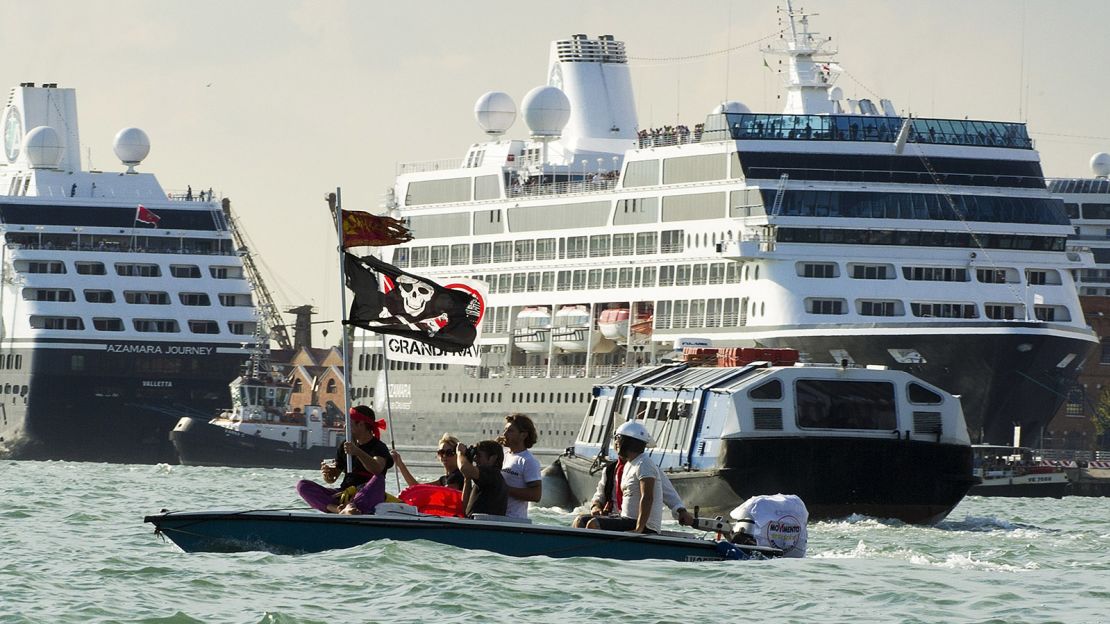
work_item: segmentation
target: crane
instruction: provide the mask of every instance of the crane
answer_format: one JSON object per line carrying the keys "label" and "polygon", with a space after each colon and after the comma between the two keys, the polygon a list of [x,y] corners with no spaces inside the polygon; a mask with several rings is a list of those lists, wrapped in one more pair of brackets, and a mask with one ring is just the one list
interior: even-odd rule
{"label": "crane", "polygon": [[280,348],[291,350],[293,346],[286,325],[283,321],[281,314],[269,291],[255,262],[251,251],[241,231],[241,227],[232,212],[229,198],[224,198],[221,203],[222,209],[229,226],[236,247],[240,256],[250,284],[259,302],[259,306],[263,319],[269,330],[271,338],[275,340]]}

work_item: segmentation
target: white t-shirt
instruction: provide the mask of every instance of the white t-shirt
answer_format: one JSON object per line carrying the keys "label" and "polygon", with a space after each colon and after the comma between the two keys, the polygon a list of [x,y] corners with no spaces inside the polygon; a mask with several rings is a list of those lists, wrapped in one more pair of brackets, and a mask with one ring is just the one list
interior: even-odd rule
{"label": "white t-shirt", "polygon": [[[517,488],[523,488],[528,483],[542,481],[541,465],[529,450],[525,449],[519,453],[505,452],[502,467],[502,474],[507,486]],[[508,495],[506,517],[528,518],[528,501]]]}
{"label": "white t-shirt", "polygon": [[641,497],[641,479],[654,478],[654,494],[653,503],[646,527],[655,532],[661,531],[661,526],[663,507],[663,475],[659,467],[650,461],[646,454],[642,454],[627,463],[623,471],[621,480],[622,496],[622,503],[621,516],[634,519],[638,516]]}

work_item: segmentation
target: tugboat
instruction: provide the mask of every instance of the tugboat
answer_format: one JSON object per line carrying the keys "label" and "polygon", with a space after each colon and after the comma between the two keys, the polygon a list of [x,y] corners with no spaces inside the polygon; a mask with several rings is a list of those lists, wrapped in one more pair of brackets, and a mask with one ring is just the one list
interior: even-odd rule
{"label": "tugboat", "polygon": [[981,496],[1020,497],[1043,497],[1062,498],[1066,493],[1069,481],[1063,468],[1042,463],[1032,449],[1022,447],[991,445],[973,445],[974,473],[983,482],[972,487],[968,495]]}
{"label": "tugboat", "polygon": [[[847,364],[797,364],[798,353],[789,349],[739,349],[720,354],[731,366],[694,366],[689,362],[644,367],[595,386],[592,400],[574,445],[559,459],[574,499],[578,504],[592,497],[604,466],[616,458],[609,441],[618,424],[635,419],[643,422],[657,442],[647,455],[663,468],[689,508],[699,507],[705,516],[725,512],[751,496],[789,492],[799,496],[815,519],[861,514],[919,524],[939,523],[960,501],[974,483],[971,446],[959,398],[909,374],[879,366],[861,367]],[[699,360],[707,349],[696,349]]]}

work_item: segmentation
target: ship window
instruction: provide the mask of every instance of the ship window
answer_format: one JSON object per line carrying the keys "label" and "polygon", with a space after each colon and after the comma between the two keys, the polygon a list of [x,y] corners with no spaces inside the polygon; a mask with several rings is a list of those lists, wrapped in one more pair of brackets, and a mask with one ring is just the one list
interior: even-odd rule
{"label": "ship window", "polygon": [[219,326],[216,321],[208,320],[189,320],[188,325],[191,333],[198,334],[219,334]]}
{"label": "ship window", "polygon": [[411,267],[427,267],[429,264],[429,252],[428,247],[412,247],[410,250]]}
{"label": "ship window", "polygon": [[124,298],[127,304],[166,305],[170,304],[168,293],[164,292],[128,291],[124,291]]}
{"label": "ship window", "polygon": [[717,327],[721,326],[722,299],[710,299],[706,301],[706,306],[705,327]]}
{"label": "ship window", "polygon": [[30,261],[27,265],[27,273],[62,274],[66,273],[65,264],[59,261]]}
{"label": "ship window", "polygon": [[450,257],[449,254],[449,249],[447,245],[436,245],[431,247],[430,252],[431,266],[435,267],[440,266],[448,266]]}
{"label": "ship window", "polygon": [[682,230],[666,230],[660,233],[661,248],[659,249],[663,253],[680,253],[684,250],[683,243],[684,239]]}
{"label": "ship window", "polygon": [[727,327],[733,327],[738,325],[740,306],[740,300],[737,298],[728,298],[723,301],[724,306],[723,311],[722,326]]}
{"label": "ship window", "polygon": [[654,319],[654,327],[657,329],[669,329],[671,320],[670,314],[671,306],[671,301],[657,301]]}
{"label": "ship window", "polygon": [[602,273],[602,269],[590,269],[588,272],[587,287],[590,289],[597,289],[601,287]]}
{"label": "ship window", "polygon": [[908,393],[909,401],[913,403],[924,404],[940,404],[943,400],[941,396],[933,391],[919,384],[911,382],[908,386]]}
{"label": "ship window", "polygon": [[890,382],[876,382],[833,380],[800,379],[795,382],[797,424],[802,428],[826,429],[891,430],[897,428],[894,387]]}
{"label": "ship window", "polygon": [[106,273],[104,264],[100,262],[75,262],[76,273],[84,275],[105,275]]}
{"label": "ship window", "polygon": [[659,286],[673,286],[675,278],[675,267],[671,265],[665,265],[660,267],[659,268]]}
{"label": "ship window", "polygon": [[656,285],[657,267],[643,267],[641,277],[639,282],[641,287],[652,287]]}
{"label": "ship window", "polygon": [[135,319],[133,322],[135,330],[139,332],[150,333],[175,333],[179,332],[179,327],[177,321],[172,319]]}
{"label": "ship window", "polygon": [[1031,285],[1047,285],[1045,284],[1057,285],[1061,283],[1059,275],[1056,271],[1050,270],[1041,270],[1027,269],[1026,274],[1027,282]]}
{"label": "ship window", "polygon": [[229,333],[237,335],[251,335],[255,333],[255,322],[229,321],[228,323]]}
{"label": "ship window", "polygon": [[535,242],[532,240],[519,240],[515,241],[513,262],[533,261],[535,258]]}
{"label": "ship window", "polygon": [[512,274],[504,273],[497,276],[497,292],[503,293],[507,293],[511,292],[512,286]]}
{"label": "ship window", "polygon": [[457,265],[468,264],[470,261],[469,255],[470,249],[469,245],[465,244],[457,244],[451,246],[450,250],[451,262],[452,265]]}
{"label": "ship window", "polygon": [[968,281],[968,272],[966,268],[946,267],[917,267],[907,266],[903,268],[903,274],[906,280],[927,281],[940,281],[963,282]]}
{"label": "ship window", "polygon": [[749,398],[756,400],[781,400],[783,396],[783,388],[781,380],[773,379],[754,388],[749,391]]}
{"label": "ship window", "polygon": [[1034,306],[1034,315],[1038,320],[1046,322],[1065,322],[1070,321],[1070,315],[1065,307],[1061,306],[1056,306],[1046,305],[1044,306]]}
{"label": "ship window", "polygon": [[122,320],[118,318],[93,318],[93,325],[95,330],[100,331],[123,331],[124,328]]}
{"label": "ship window", "polygon": [[491,258],[491,243],[476,243],[472,245],[473,264],[485,264],[490,262]]}
{"label": "ship window", "polygon": [[588,239],[585,235],[566,238],[566,257],[570,259],[587,257],[588,253]]}
{"label": "ship window", "polygon": [[893,279],[894,275],[893,267],[889,265],[849,264],[852,279]]}
{"label": "ship window", "polygon": [[115,267],[117,275],[123,276],[146,277],[161,277],[161,272],[159,266],[155,264],[121,263],[117,263]]}
{"label": "ship window", "polygon": [[170,271],[172,276],[176,278],[200,278],[201,275],[199,267],[194,265],[170,265]]}
{"label": "ship window", "polygon": [[625,234],[615,234],[612,238],[612,255],[619,256],[634,255],[635,234],[629,233]]}
{"label": "ship window", "polygon": [[705,300],[702,299],[690,300],[688,324],[689,327],[696,328],[704,326]]}
{"label": "ship window", "polygon": [[554,282],[555,276],[554,272],[550,271],[544,271],[541,276],[541,283],[540,288],[544,291],[550,291],[554,289]]}
{"label": "ship window", "polygon": [[589,257],[602,257],[610,255],[611,237],[608,235],[595,235],[590,237],[589,244]]}
{"label": "ship window", "polygon": [[617,286],[623,288],[631,287],[635,286],[634,272],[632,267],[624,267],[619,269],[619,274]]}
{"label": "ship window", "polygon": [[684,264],[676,267],[675,279],[674,286],[685,286],[690,284],[691,274],[691,266]]}
{"label": "ship window", "polygon": [[658,236],[656,232],[641,232],[636,234],[636,245],[635,250],[637,255],[648,255],[658,253]]}
{"label": "ship window", "polygon": [[516,273],[512,275],[512,292],[516,293],[525,292],[526,280],[527,275],[524,273]]}
{"label": "ship window", "polygon": [[838,275],[836,263],[823,263],[801,262],[796,264],[797,274],[802,277],[811,278],[836,278]]}
{"label": "ship window", "polygon": [[23,299],[30,301],[57,302],[72,302],[76,300],[72,289],[43,289],[25,288],[23,291]]}
{"label": "ship window", "polygon": [[587,277],[585,270],[574,270],[572,274],[572,290],[579,290],[586,287]]}
{"label": "ship window", "polygon": [[724,283],[725,277],[725,263],[714,263],[709,266],[709,270],[708,283],[712,285],[720,284]]}
{"label": "ship window", "polygon": [[603,288],[615,288],[617,285],[617,280],[618,272],[616,268],[605,268],[603,271]]}
{"label": "ship window", "polygon": [[189,306],[210,306],[210,300],[207,293],[183,293],[178,294],[182,305]]}
{"label": "ship window", "polygon": [[32,315],[29,320],[30,327],[34,329],[55,330],[84,330],[84,325],[82,319],[78,317],[44,316]]}
{"label": "ship window", "polygon": [[70,367],[71,371],[85,371],[85,356],[82,354],[73,354],[70,358]]}
{"label": "ship window", "polygon": [[535,241],[535,260],[551,260],[556,258],[557,251],[556,238],[542,238]]}
{"label": "ship window", "polygon": [[557,284],[556,289],[562,291],[571,289],[571,271],[565,270],[563,271],[558,271],[557,278]]}
{"label": "ship window", "polygon": [[1017,309],[1014,305],[1002,304],[996,304],[986,303],[984,306],[985,316],[990,319],[999,320],[1016,320],[1016,313]]}
{"label": "ship window", "polygon": [[806,311],[811,314],[832,315],[846,314],[846,302],[842,299],[826,299],[806,298],[805,303]]}
{"label": "ship window", "polygon": [[859,314],[863,316],[903,316],[901,303],[897,301],[892,301],[858,300],[859,310]]}
{"label": "ship window", "polygon": [[218,299],[221,305],[227,307],[248,307],[252,305],[251,294],[233,293],[218,293]]}
{"label": "ship window", "polygon": [[527,292],[536,292],[539,290],[540,282],[540,272],[531,272],[527,274],[527,287],[526,285]]}
{"label": "ship window", "polygon": [[496,263],[511,262],[514,243],[511,241],[500,241],[493,243],[493,256],[492,260]]}
{"label": "ship window", "polygon": [[734,261],[732,262],[728,262],[726,266],[726,281],[729,283],[739,283],[741,274],[739,263]]}
{"label": "ship window", "polygon": [[673,304],[672,328],[679,329],[686,328],[689,308],[689,301],[685,300],[675,300]]}
{"label": "ship window", "polygon": [[1004,269],[984,268],[976,269],[976,275],[979,282],[986,283],[1007,283],[1007,271]]}
{"label": "ship window", "polygon": [[911,305],[911,310],[914,316],[921,317],[948,318],[979,318],[975,304],[947,303],[913,302]]}
{"label": "ship window", "polygon": [[693,265],[692,284],[697,285],[705,285],[708,280],[708,265],[704,264]]}

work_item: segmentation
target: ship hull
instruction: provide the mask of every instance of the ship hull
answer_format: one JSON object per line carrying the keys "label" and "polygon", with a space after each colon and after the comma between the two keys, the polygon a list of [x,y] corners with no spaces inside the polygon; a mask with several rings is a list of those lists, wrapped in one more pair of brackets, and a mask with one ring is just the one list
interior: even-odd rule
{"label": "ship hull", "polygon": [[[833,437],[725,439],[718,467],[713,470],[668,473],[669,478],[689,510],[698,507],[702,516],[724,515],[752,496],[768,494],[795,494],[804,501],[812,519],[842,518],[854,514],[894,519],[913,524],[935,524],[944,518],[962,499],[973,484],[971,449],[966,446],[888,439]],[[590,473],[591,458],[567,457],[560,458],[572,492],[579,503],[585,503],[594,495],[601,472]]]}
{"label": "ship hull", "polygon": [[1060,499],[1067,494],[1069,483],[1061,474],[1061,478],[1047,478],[1043,476],[1039,478],[1021,477],[985,478],[982,483],[971,488],[968,495],[990,497],[1032,497]]}
{"label": "ship hull", "polygon": [[227,402],[227,383],[237,375],[245,355],[211,345],[202,347],[145,343],[83,346],[79,348],[51,347],[25,350],[22,354],[28,370],[25,378],[28,391],[25,397],[14,397],[23,416],[3,428],[3,455],[15,459],[85,461],[120,463],[177,463],[177,457],[168,435],[182,415],[215,415]]}
{"label": "ship hull", "polygon": [[179,420],[169,436],[181,463],[185,465],[242,467],[304,468],[318,469],[322,461],[335,459],[336,448],[318,446],[300,449],[294,442],[288,442],[249,435],[211,424],[205,419],[185,417]]}

